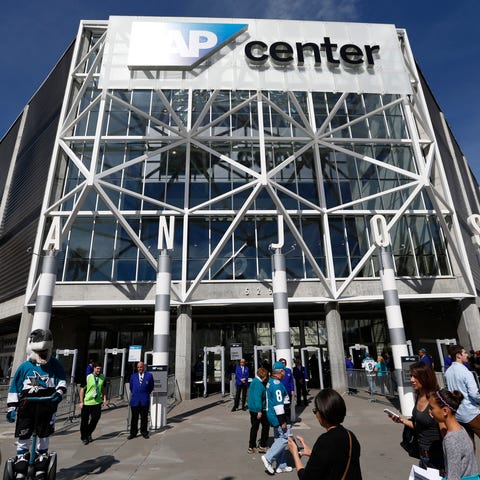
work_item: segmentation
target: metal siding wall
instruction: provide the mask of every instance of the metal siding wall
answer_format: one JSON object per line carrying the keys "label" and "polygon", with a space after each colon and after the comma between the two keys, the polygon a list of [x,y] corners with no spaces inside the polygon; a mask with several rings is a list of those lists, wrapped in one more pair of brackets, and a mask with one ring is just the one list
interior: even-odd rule
{"label": "metal siding wall", "polygon": [[[51,158],[56,132],[73,50],[73,44],[65,54],[31,100],[10,189],[5,214],[2,235],[0,239],[0,301],[4,301],[23,293],[26,287],[31,259],[26,250],[34,244]],[[4,161],[9,164],[10,159]]]}
{"label": "metal siding wall", "polygon": [[20,117],[17,120],[4,137],[1,141],[0,144],[0,202],[2,198],[4,193],[5,183],[7,179],[7,174],[9,170],[11,160],[20,123]]}
{"label": "metal siding wall", "polygon": [[[480,291],[480,266],[477,257],[476,251],[472,244],[470,230],[467,224],[467,219],[469,212],[478,213],[478,202],[479,194],[477,181],[470,170],[465,167],[462,153],[455,138],[449,128],[450,139],[454,150],[455,158],[452,157],[440,115],[441,110],[423,76],[421,74],[422,85],[438,144],[450,190],[459,220],[463,239],[466,247],[470,268],[471,268],[477,291]],[[477,190],[472,190],[469,176],[473,176],[473,185],[477,186]],[[465,197],[461,190],[465,192],[468,203],[468,207],[465,202]]]}

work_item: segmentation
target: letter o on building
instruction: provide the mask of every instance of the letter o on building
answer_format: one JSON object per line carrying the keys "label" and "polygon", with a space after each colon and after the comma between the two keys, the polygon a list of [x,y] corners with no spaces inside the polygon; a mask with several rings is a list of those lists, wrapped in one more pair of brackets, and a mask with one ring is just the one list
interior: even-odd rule
{"label": "letter o on building", "polygon": [[390,243],[390,236],[387,227],[386,218],[382,215],[374,215],[370,221],[372,240],[376,246],[383,247],[387,247]]}

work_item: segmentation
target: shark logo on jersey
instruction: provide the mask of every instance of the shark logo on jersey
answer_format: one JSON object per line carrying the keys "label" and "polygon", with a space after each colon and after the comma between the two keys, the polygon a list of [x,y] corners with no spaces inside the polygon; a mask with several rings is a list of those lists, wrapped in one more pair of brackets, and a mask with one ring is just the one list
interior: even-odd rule
{"label": "shark logo on jersey", "polygon": [[131,32],[128,65],[129,69],[170,69],[187,70],[195,67],[247,29],[248,24],[185,23],[181,22],[133,22]]}
{"label": "shark logo on jersey", "polygon": [[40,375],[37,371],[33,371],[34,375],[32,376],[28,376],[27,379],[24,383],[24,390],[28,390],[28,393],[36,393],[40,390],[46,389],[49,385],[48,386],[49,380],[49,375]]}

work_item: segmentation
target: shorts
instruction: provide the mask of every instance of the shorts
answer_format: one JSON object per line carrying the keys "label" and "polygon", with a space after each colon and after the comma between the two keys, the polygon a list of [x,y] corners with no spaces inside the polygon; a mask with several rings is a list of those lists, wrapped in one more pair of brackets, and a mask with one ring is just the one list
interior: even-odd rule
{"label": "shorts", "polygon": [[17,411],[17,420],[15,430],[15,436],[22,440],[30,438],[34,432],[35,428],[38,437],[45,438],[51,435],[54,431],[54,427],[56,415],[57,405],[48,401],[44,402],[30,402],[20,401]]}

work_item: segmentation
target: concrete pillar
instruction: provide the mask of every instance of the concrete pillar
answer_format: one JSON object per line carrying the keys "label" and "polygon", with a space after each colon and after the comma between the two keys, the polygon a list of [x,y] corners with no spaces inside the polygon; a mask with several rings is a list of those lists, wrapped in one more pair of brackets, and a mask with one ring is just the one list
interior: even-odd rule
{"label": "concrete pillar", "polygon": [[33,313],[29,311],[27,307],[24,307],[22,313],[18,333],[15,351],[14,356],[12,372],[12,378],[14,373],[20,364],[26,360],[26,350],[27,340],[32,330],[33,317]]}
{"label": "concrete pillar", "polygon": [[339,311],[338,303],[334,302],[330,302],[325,305],[326,320],[327,338],[328,352],[330,364],[332,387],[340,393],[342,394],[348,391],[346,377],[345,356],[342,329],[341,318]]}
{"label": "concrete pillar", "polygon": [[475,351],[480,349],[480,316],[479,309],[474,298],[465,298],[460,301],[461,316],[457,331],[460,344],[468,351],[471,349]]}
{"label": "concrete pillar", "polygon": [[180,394],[182,400],[190,399],[191,395],[191,382],[192,360],[192,308],[188,305],[183,305],[178,307],[178,312],[176,326],[175,368],[175,376]]}

